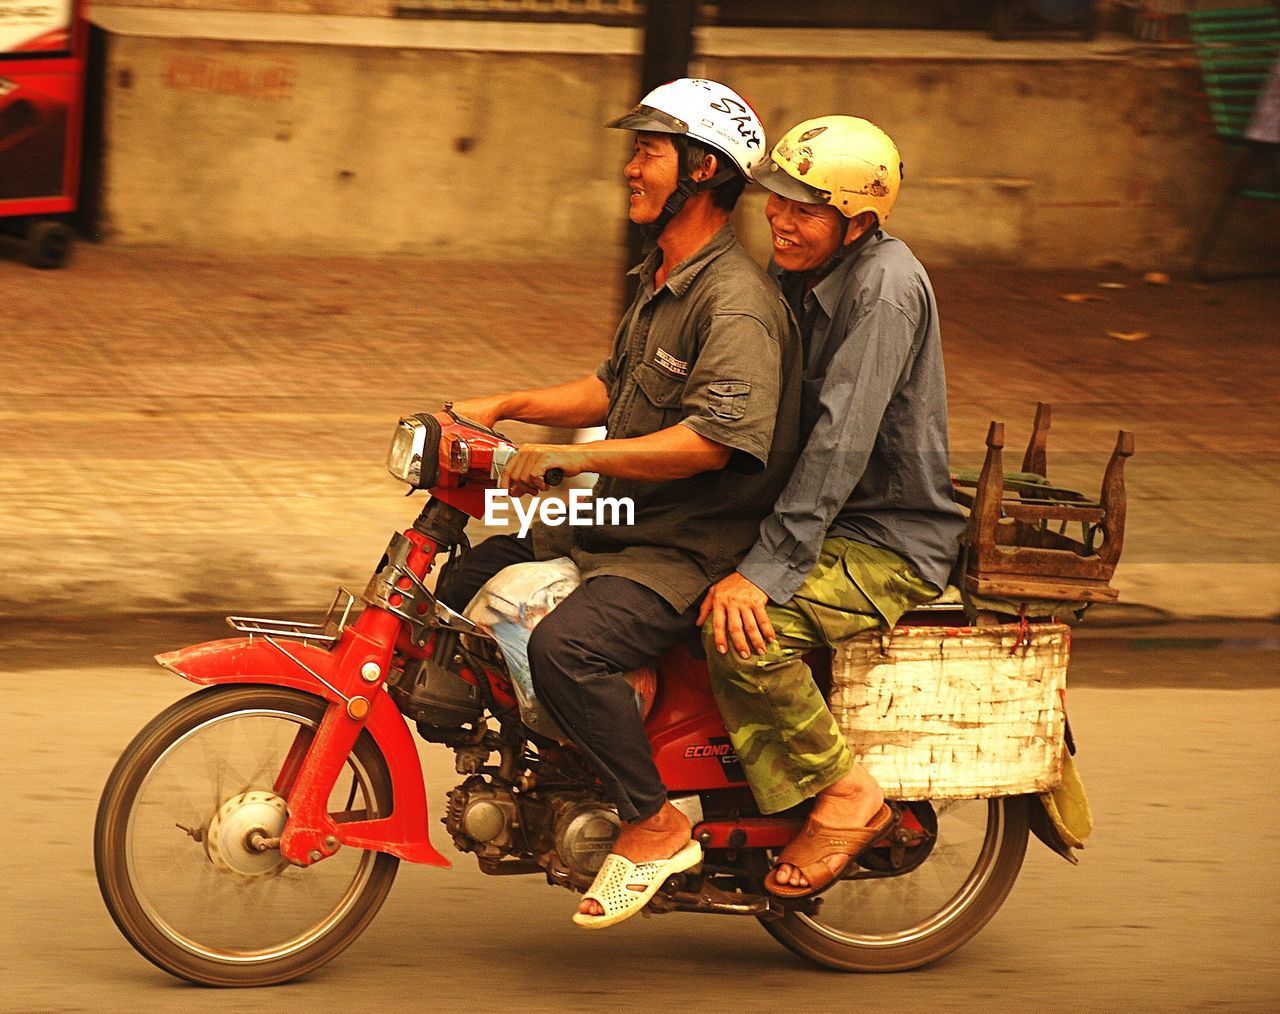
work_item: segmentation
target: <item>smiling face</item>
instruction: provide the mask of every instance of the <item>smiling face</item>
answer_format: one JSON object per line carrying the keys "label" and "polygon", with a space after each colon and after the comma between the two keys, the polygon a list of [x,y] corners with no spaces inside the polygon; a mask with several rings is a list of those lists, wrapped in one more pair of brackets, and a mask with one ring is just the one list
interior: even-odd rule
{"label": "smiling face", "polygon": [[[826,205],[809,204],[771,193],[765,211],[772,235],[772,253],[777,264],[785,271],[802,273],[812,271],[826,263],[839,249],[844,231],[844,218],[836,209]],[[853,226],[849,231],[852,238],[862,231]]]}
{"label": "smiling face", "polygon": [[636,134],[634,155],[624,168],[624,175],[630,191],[629,206],[629,218],[634,224],[644,225],[657,220],[667,199],[675,192],[679,174],[679,155],[669,135],[643,131]]}

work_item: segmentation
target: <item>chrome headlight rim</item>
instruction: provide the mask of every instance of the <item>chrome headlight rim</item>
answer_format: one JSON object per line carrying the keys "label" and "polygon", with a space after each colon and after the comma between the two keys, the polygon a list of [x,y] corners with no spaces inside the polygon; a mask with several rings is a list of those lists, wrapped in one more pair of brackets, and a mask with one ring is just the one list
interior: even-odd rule
{"label": "chrome headlight rim", "polygon": [[431,413],[421,413],[399,419],[387,458],[387,469],[392,476],[416,489],[426,489],[436,485],[439,470],[438,449],[441,432],[441,424]]}

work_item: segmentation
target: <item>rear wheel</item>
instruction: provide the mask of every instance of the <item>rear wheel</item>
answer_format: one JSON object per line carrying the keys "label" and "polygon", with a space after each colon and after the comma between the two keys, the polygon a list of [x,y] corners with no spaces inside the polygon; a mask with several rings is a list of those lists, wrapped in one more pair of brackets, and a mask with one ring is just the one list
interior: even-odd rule
{"label": "rear wheel", "polygon": [[[306,694],[277,687],[214,687],[181,700],[155,718],[124,751],[104,789],[95,826],[95,863],[102,896],[119,929],[139,952],[169,973],[208,986],[258,986],[283,982],[320,966],[346,948],[373,918],[390,889],[399,861],[391,855],[347,848],[307,869],[291,866],[278,851],[291,777],[322,719],[326,702]],[[392,807],[390,779],[383,756],[368,733],[362,733],[329,799],[329,812],[338,822],[388,816]]]}
{"label": "rear wheel", "polygon": [[937,837],[927,858],[915,870],[895,876],[841,881],[820,895],[821,904],[813,915],[791,910],[782,919],[762,922],[767,930],[786,947],[818,964],[846,971],[885,972],[917,968],[954,951],[973,936],[991,919],[1011,890],[1022,865],[1028,838],[1028,811],[1025,797],[985,800],[939,801],[933,804],[937,819]]}

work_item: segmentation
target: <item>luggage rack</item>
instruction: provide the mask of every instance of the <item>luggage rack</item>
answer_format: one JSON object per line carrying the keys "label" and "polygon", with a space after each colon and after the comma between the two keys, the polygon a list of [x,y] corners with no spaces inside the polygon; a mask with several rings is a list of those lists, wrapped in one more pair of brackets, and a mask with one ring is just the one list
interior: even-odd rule
{"label": "luggage rack", "polygon": [[243,616],[229,616],[225,619],[230,627],[251,637],[260,636],[269,641],[273,638],[283,638],[331,647],[338,641],[350,617],[357,597],[344,587],[339,589],[324,618],[319,624],[284,619]]}

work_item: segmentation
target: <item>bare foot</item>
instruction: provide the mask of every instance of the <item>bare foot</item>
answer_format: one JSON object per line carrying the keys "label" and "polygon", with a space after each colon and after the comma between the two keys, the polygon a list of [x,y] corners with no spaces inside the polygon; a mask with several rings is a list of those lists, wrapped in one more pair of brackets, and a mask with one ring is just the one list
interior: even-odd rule
{"label": "bare foot", "polygon": [[[846,775],[819,793],[815,800],[812,815],[815,820],[827,826],[845,828],[866,827],[884,803],[882,788],[864,768],[855,764]],[[799,868],[787,863],[780,863],[775,869],[775,877],[778,883],[798,887],[809,887],[809,880]],[[841,868],[843,861],[840,856],[827,856],[822,861],[834,872]]]}
{"label": "bare foot", "polygon": [[[661,810],[646,820],[623,824],[622,828],[610,851],[627,859],[636,864],[670,858],[689,842],[692,828],[687,816],[666,801]],[[599,916],[605,914],[602,906],[594,900],[584,899],[580,905],[578,912],[588,915]]]}

